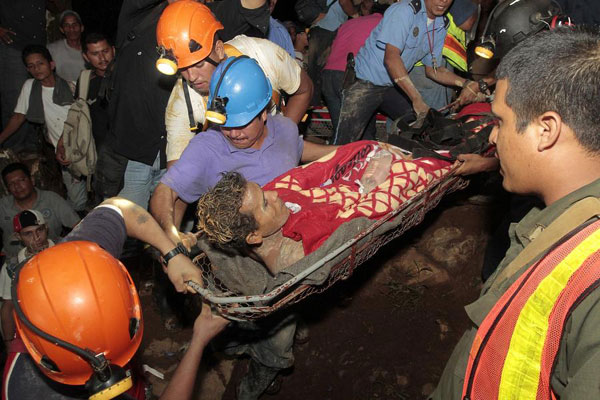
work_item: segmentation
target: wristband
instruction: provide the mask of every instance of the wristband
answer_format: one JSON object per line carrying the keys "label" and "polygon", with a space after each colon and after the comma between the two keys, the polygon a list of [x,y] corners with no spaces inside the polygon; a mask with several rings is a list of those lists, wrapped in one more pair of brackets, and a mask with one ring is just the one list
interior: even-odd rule
{"label": "wristband", "polygon": [[487,95],[491,94],[489,90],[489,86],[485,80],[481,79],[478,82],[480,92],[485,93],[483,94]]}
{"label": "wristband", "polygon": [[189,257],[189,253],[185,247],[182,243],[178,243],[177,246],[165,254],[161,256],[161,261],[163,265],[167,266],[169,261],[174,257],[179,254],[183,254]]}

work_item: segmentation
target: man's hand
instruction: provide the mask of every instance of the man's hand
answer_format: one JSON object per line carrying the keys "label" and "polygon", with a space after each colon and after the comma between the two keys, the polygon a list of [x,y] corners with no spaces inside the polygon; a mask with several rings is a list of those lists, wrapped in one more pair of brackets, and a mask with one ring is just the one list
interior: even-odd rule
{"label": "man's hand", "polygon": [[178,292],[186,292],[195,293],[195,291],[184,283],[190,280],[202,285],[202,275],[201,271],[188,257],[183,254],[178,254],[169,260],[166,270],[168,276]]}
{"label": "man's hand", "polygon": [[70,161],[66,159],[65,149],[63,140],[63,136],[61,136],[56,146],[56,158],[60,165],[67,166],[71,163]]}
{"label": "man's hand", "polygon": [[481,155],[475,154],[461,154],[457,156],[457,160],[454,165],[460,165],[455,171],[456,175],[466,176],[476,174],[476,173],[492,171],[498,169],[498,159],[494,157],[485,157]]}
{"label": "man's hand", "polygon": [[208,304],[203,303],[201,313],[195,321],[193,328],[193,335],[192,340],[197,340],[203,344],[206,345],[231,322],[230,321],[218,315],[213,314]]}
{"label": "man's hand", "polygon": [[417,117],[421,115],[426,115],[430,108],[424,101],[420,100],[413,103],[413,108],[417,116]]}
{"label": "man's hand", "polygon": [[5,44],[9,45],[13,43],[13,39],[11,35],[16,36],[16,33],[5,28],[1,27],[0,28],[0,41]]}
{"label": "man's hand", "polygon": [[462,106],[476,102],[483,101],[485,100],[485,95],[479,91],[479,87],[478,83],[473,81],[469,81],[464,87],[461,92],[458,98],[458,105]]}

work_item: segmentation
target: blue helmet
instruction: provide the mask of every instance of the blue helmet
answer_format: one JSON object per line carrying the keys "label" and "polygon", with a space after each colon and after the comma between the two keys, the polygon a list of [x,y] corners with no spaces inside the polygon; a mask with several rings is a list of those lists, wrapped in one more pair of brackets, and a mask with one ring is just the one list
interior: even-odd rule
{"label": "blue helmet", "polygon": [[271,99],[272,91],[271,84],[259,65],[255,60],[246,56],[230,57],[219,64],[213,73],[210,85],[210,92],[206,117],[211,122],[227,127],[239,127],[248,124],[265,108]]}

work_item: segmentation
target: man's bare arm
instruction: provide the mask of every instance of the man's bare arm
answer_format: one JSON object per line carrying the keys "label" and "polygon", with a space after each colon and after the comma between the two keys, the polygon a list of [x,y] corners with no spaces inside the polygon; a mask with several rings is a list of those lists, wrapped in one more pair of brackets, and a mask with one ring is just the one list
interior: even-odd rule
{"label": "man's bare arm", "polygon": [[178,194],[168,186],[162,183],[159,183],[151,197],[150,202],[150,210],[153,216],[173,243],[181,242],[178,229],[175,224],[175,205],[178,198]]}
{"label": "man's bare arm", "polygon": [[[112,198],[104,201],[102,204],[116,206],[121,210],[125,224],[128,236],[138,239],[151,245],[160,251],[163,255],[169,252],[175,248],[176,243],[169,238],[154,218],[145,209],[126,199],[120,198]],[[188,280],[192,280],[198,283],[202,283],[202,276],[200,270],[193,264],[189,258],[182,254],[178,254],[170,259],[166,268],[169,278],[178,292],[183,292],[187,290],[192,291],[185,283]]]}
{"label": "man's bare arm", "polygon": [[301,75],[300,84],[296,92],[290,96],[287,103],[284,115],[292,120],[296,123],[300,122],[304,116],[312,98],[313,90],[313,85],[312,81],[308,75],[304,70],[301,70]]}
{"label": "man's bare arm", "polygon": [[410,98],[415,112],[419,115],[423,115],[428,111],[429,107],[423,100],[422,97],[412,82],[408,75],[408,72],[401,57],[401,53],[398,48],[388,43],[386,45],[384,57],[384,64],[392,81]]}
{"label": "man's bare arm", "polygon": [[194,324],[193,330],[193,334],[190,345],[178,366],[166,389],[161,396],[159,400],[190,400],[197,376],[198,368],[205,348],[213,337],[223,330],[228,325],[229,321],[219,316],[212,314],[210,307],[206,304],[203,304],[201,313],[197,318]]}
{"label": "man's bare arm", "polygon": [[358,15],[358,11],[357,7],[355,7],[352,1],[353,0],[339,0],[339,3],[343,11],[350,17],[357,17]]}
{"label": "man's bare arm", "polygon": [[305,163],[314,161],[330,153],[340,146],[318,144],[304,140],[304,147],[301,158],[301,162]]}
{"label": "man's bare arm", "polygon": [[26,119],[24,114],[14,113],[9,120],[4,129],[0,134],[0,144],[2,144],[20,128]]}

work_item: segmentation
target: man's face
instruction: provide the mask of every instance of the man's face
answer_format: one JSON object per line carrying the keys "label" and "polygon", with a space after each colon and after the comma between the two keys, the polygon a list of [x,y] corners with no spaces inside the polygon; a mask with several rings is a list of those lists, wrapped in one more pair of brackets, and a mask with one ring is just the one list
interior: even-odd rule
{"label": "man's face", "polygon": [[425,5],[428,17],[433,18],[438,17],[444,15],[452,3],[453,0],[425,0]]}
{"label": "man's face", "polygon": [[27,248],[30,253],[36,254],[49,247],[48,237],[48,232],[47,225],[43,224],[44,225],[39,225],[31,226],[24,228],[17,234],[19,238]]}
{"label": "man's face", "polygon": [[216,67],[205,59],[189,67],[181,69],[180,70],[183,77],[194,90],[203,96],[207,96],[209,93],[211,77]]}
{"label": "man's face", "polygon": [[33,194],[34,190],[34,186],[31,178],[26,175],[23,171],[19,170],[10,173],[6,175],[5,180],[8,190],[11,194],[16,200],[24,200],[28,198]]}
{"label": "man's face", "polygon": [[87,44],[87,50],[83,54],[84,59],[92,65],[95,70],[96,74],[103,76],[109,64],[114,58],[115,51],[114,47],[109,44],[105,39],[96,43],[91,43]]}
{"label": "man's face", "polygon": [[305,31],[301,31],[297,33],[296,38],[297,47],[301,48],[302,49],[306,48],[308,45],[308,36],[306,32]]}
{"label": "man's face", "polygon": [[289,216],[289,211],[282,200],[278,196],[277,192],[273,191],[263,191],[260,186],[253,182],[247,182],[246,188],[240,209],[241,213],[253,216],[258,224],[258,228],[255,232],[264,238],[270,236],[280,230],[287,220]]}
{"label": "man's face", "polygon": [[239,149],[245,149],[249,148],[260,149],[265,138],[265,133],[266,111],[263,111],[249,123],[246,126],[231,128],[222,127],[221,130],[222,134],[228,139],[233,146]]}
{"label": "man's face", "polygon": [[500,162],[500,172],[503,177],[503,186],[508,191],[523,194],[531,194],[535,177],[532,176],[532,159],[537,151],[537,139],[531,124],[522,132],[517,132],[516,115],[511,108],[507,105],[505,100],[509,84],[505,78],[497,82],[494,100],[492,104],[492,112],[498,118],[499,122],[490,135],[490,143],[496,144],[496,156]]}
{"label": "man's face", "polygon": [[72,15],[67,15],[63,20],[62,24],[60,27],[61,32],[65,35],[66,39],[73,41],[80,40],[82,31],[83,31],[83,27],[76,17]]}
{"label": "man's face", "polygon": [[25,58],[25,62],[26,68],[30,75],[35,79],[39,81],[42,81],[48,78],[53,72],[55,66],[54,62],[49,62],[40,54],[35,53],[29,55]]}

